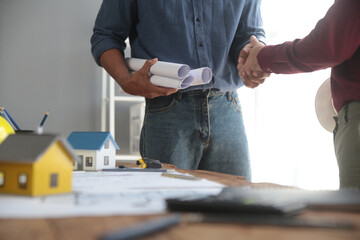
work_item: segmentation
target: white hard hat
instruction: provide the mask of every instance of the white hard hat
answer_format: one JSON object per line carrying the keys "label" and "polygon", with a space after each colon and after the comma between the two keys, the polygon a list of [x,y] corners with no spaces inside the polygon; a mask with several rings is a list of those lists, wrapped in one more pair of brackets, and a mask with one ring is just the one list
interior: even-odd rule
{"label": "white hard hat", "polygon": [[324,82],[319,88],[316,95],[315,100],[315,108],[317,117],[319,121],[323,128],[332,133],[336,125],[335,119],[333,118],[337,116],[337,112],[334,107],[331,92],[331,87],[330,78],[324,81]]}

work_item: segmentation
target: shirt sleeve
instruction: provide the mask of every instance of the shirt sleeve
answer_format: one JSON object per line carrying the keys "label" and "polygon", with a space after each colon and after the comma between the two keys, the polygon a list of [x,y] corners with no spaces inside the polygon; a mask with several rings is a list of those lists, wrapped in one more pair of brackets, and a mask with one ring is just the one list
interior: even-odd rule
{"label": "shirt sleeve", "polygon": [[106,51],[112,49],[119,49],[124,57],[124,51],[126,47],[125,41],[129,36],[132,28],[135,23],[136,25],[137,17],[137,9],[135,0],[104,0],[101,6],[97,16],[93,30],[93,34],[90,41],[91,45],[91,51],[96,63],[100,66],[100,62],[99,57]]}
{"label": "shirt sleeve", "polygon": [[234,40],[231,47],[231,54],[237,64],[239,53],[246,44],[250,42],[250,36],[255,35],[259,41],[265,43],[265,32],[263,28],[263,24],[260,10],[261,0],[246,0],[245,6],[243,10],[243,13],[240,19],[239,23]]}
{"label": "shirt sleeve", "polygon": [[259,53],[257,58],[260,66],[263,71],[269,73],[292,73],[309,72],[336,66],[351,58],[359,47],[360,43],[360,0],[337,0],[334,4],[328,11],[324,18],[319,21],[316,26],[309,35],[302,39],[297,39],[291,42],[286,42],[282,44],[264,47]]}

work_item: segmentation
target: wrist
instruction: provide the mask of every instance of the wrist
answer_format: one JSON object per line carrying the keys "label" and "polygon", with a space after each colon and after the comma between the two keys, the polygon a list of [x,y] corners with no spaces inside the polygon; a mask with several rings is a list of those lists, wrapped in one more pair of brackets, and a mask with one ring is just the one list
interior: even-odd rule
{"label": "wrist", "polygon": [[129,73],[127,74],[122,74],[118,76],[115,78],[114,78],[115,80],[120,86],[122,88],[126,87],[128,83],[130,80],[131,74]]}

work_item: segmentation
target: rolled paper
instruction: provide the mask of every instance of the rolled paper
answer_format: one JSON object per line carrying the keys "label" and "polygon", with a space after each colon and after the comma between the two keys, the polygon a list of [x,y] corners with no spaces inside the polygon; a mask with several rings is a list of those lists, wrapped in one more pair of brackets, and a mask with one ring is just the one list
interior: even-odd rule
{"label": "rolled paper", "polygon": [[[169,62],[158,61],[158,62],[151,66],[150,71],[151,74],[156,75],[172,78],[183,79],[188,75],[190,71],[190,67],[188,65],[184,64],[171,63]],[[126,58],[126,63],[129,69],[134,71],[138,71],[142,68],[146,61],[145,59],[133,58]]]}
{"label": "rolled paper", "polygon": [[193,77],[193,81],[191,85],[191,86],[200,85],[206,84],[210,82],[212,78],[212,73],[211,69],[207,67],[202,67],[204,68],[201,68],[190,70],[189,75]]}
{"label": "rolled paper", "polygon": [[150,78],[151,83],[155,85],[163,87],[180,89],[184,89],[190,86],[193,81],[193,77],[192,76],[188,76],[183,79],[172,78],[156,75],[152,75]]}

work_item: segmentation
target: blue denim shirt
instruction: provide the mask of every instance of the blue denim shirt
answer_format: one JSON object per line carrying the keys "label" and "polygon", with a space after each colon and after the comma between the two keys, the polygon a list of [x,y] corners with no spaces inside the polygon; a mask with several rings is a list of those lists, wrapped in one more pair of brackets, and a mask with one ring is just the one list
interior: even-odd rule
{"label": "blue denim shirt", "polygon": [[92,47],[92,53],[98,65],[100,65],[99,58],[104,51],[115,48],[120,50],[123,54],[126,47],[125,40],[129,37],[131,48],[131,56],[144,59],[157,58],[162,61],[187,64],[192,69],[208,66],[213,70],[213,78],[210,84],[192,87],[185,90],[213,88],[222,91],[234,90],[243,85],[236,68],[239,52],[249,41],[250,35],[255,35],[261,41],[265,39],[260,10],[261,0],[125,0],[104,0],[102,4],[95,22],[94,31],[91,41]]}

